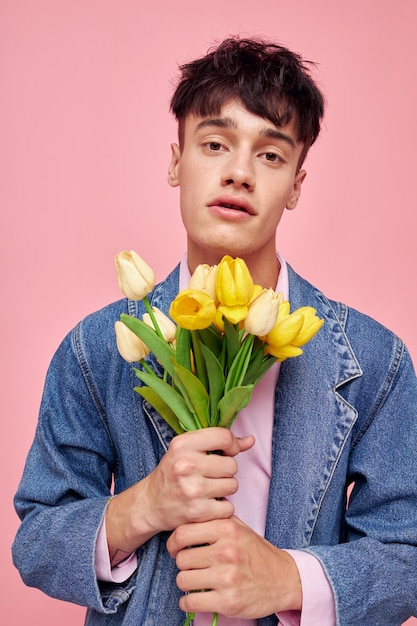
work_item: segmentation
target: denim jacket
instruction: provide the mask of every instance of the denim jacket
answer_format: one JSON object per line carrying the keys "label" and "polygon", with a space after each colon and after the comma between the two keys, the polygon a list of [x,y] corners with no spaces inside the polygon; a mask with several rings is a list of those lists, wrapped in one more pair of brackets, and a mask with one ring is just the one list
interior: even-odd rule
{"label": "denim jacket", "polygon": [[[334,592],[338,626],[396,626],[417,613],[417,383],[411,360],[401,340],[370,318],[329,299],[289,268],[291,308],[311,304],[326,321],[322,329],[305,348],[303,356],[283,362],[276,388],[272,470],[266,527],[266,538],[278,547],[306,550],[319,558]],[[88,607],[86,622],[89,626],[182,626],[185,616],[177,606],[180,595],[175,583],[176,566],[166,549],[167,532],[156,535],[138,550],[138,568],[129,580],[117,585],[96,580],[94,558],[96,537],[113,487],[116,494],[137,482],[154,469],[174,436],[172,430],[132,388],[138,384],[132,366],[122,360],[117,351],[113,325],[123,311],[141,316],[143,304],[121,300],[84,319],[64,340],[55,355],[48,371],[37,430],[14,503],[22,522],[13,546],[14,560],[25,583],[39,588],[49,595]],[[178,268],[152,292],[151,302],[166,312],[178,289]],[[271,616],[259,620],[259,626],[273,626],[278,618]]]}

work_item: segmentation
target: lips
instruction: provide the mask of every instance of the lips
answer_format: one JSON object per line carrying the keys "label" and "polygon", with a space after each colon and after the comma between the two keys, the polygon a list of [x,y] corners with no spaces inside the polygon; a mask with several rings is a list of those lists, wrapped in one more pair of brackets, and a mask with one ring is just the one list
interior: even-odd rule
{"label": "lips", "polygon": [[250,202],[243,198],[236,198],[228,196],[222,196],[217,198],[213,201],[209,203],[208,207],[214,207],[216,206],[228,209],[244,212],[250,215],[254,215],[255,212]]}

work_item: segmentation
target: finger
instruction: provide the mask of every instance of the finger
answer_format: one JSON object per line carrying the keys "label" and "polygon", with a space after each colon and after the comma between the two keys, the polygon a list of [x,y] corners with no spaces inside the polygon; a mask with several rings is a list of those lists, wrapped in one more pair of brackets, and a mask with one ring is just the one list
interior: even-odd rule
{"label": "finger", "polygon": [[[238,489],[238,482],[236,478],[218,478],[220,479],[208,480],[207,484],[205,487],[205,492],[202,496],[203,498],[216,501],[220,501],[236,493]],[[234,509],[230,511],[229,517],[233,513]]]}
{"label": "finger", "polygon": [[209,452],[222,451],[225,456],[236,456],[238,453],[246,450],[253,446],[255,441],[254,437],[250,435],[238,439],[230,430],[220,427],[211,427],[195,431],[184,433],[174,438],[170,444],[170,448],[181,454],[186,450],[192,449],[196,451],[205,452]]}
{"label": "finger", "polygon": [[170,444],[170,450],[183,454],[185,451],[212,452],[232,447],[236,455],[239,451],[239,446],[236,438],[227,428],[213,427],[187,432],[173,438]]}
{"label": "finger", "polygon": [[198,592],[203,590],[205,591],[219,589],[221,586],[221,582],[216,577],[216,572],[214,572],[209,568],[204,568],[200,569],[182,571],[177,575],[176,582],[179,589],[184,592]]}
{"label": "finger", "polygon": [[210,566],[214,563],[214,558],[209,545],[203,543],[203,545],[188,547],[178,552],[176,556],[176,563],[178,568],[182,571],[202,569],[208,568]]}
{"label": "finger", "polygon": [[236,461],[233,457],[220,455],[211,453],[207,455],[204,461],[203,475],[207,478],[230,478],[234,477],[238,470],[238,466]]}
{"label": "finger", "polygon": [[240,447],[240,452],[243,452],[251,448],[252,448],[255,443],[255,437],[252,435],[247,435],[247,436],[239,438],[238,439],[239,449]]}
{"label": "finger", "polygon": [[171,556],[175,558],[180,551],[191,546],[201,546],[207,544],[212,544],[223,534],[226,529],[222,522],[228,522],[217,518],[206,522],[196,522],[182,525],[177,527],[170,536],[167,542],[167,548]]}
{"label": "finger", "polygon": [[213,613],[218,611],[219,603],[219,596],[218,592],[209,590],[193,592],[194,593],[189,593],[185,595],[180,599],[179,606],[184,612],[193,613],[208,612]]}

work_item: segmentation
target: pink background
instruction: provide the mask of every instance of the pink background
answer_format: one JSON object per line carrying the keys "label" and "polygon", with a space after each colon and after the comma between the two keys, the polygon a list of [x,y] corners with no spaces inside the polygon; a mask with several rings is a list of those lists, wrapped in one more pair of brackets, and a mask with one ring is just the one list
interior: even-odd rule
{"label": "pink background", "polygon": [[135,248],[156,270],[162,279],[184,251],[185,239],[179,217],[177,192],[165,183],[171,142],[176,140],[176,129],[167,108],[178,64],[205,52],[213,40],[236,33],[273,37],[319,63],[317,77],[330,102],[322,135],[307,161],[308,175],[297,211],[287,214],[279,234],[279,247],[294,267],[334,298],[340,298],[380,320],[405,339],[415,360],[417,356],[415,272],[417,195],[415,159],[417,141],[416,42],[417,9],[414,0],[385,1],[279,0],[142,1],[138,0],[0,0],[0,157],[2,305],[1,438],[1,586],[3,594],[2,624],[45,626],[82,624],[85,610],[44,597],[39,591],[25,588],[11,563],[10,546],[18,523],[11,503],[33,435],[46,367],[58,343],[79,318],[119,297],[112,259],[119,250]]}

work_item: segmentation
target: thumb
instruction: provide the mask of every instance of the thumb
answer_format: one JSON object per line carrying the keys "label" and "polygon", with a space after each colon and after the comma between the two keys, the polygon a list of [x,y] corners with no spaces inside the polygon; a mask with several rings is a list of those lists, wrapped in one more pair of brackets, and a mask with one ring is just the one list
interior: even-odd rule
{"label": "thumb", "polygon": [[238,438],[239,452],[243,452],[252,448],[255,443],[255,437],[252,435],[246,435],[248,436],[240,437]]}

